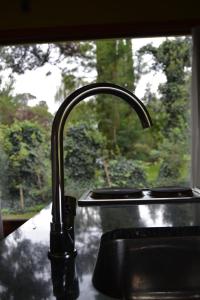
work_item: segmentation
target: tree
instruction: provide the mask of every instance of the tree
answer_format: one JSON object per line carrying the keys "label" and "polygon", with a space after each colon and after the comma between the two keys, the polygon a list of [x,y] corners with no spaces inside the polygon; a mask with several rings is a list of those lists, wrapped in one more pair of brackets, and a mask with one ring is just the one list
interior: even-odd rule
{"label": "tree", "polygon": [[13,121],[15,117],[16,111],[19,107],[20,105],[16,98],[12,96],[13,84],[13,80],[7,82],[5,86],[1,85],[1,82],[0,85],[0,120],[1,124],[11,124]]}
{"label": "tree", "polygon": [[[33,107],[28,106],[28,101],[36,97],[28,93],[13,95],[14,80],[11,78],[8,82],[0,85],[0,120],[1,124],[0,133],[0,148],[1,156],[0,160],[1,170],[1,196],[4,206],[17,206],[24,210],[25,204],[29,205],[37,201],[37,203],[45,202],[49,198],[50,192],[50,131],[52,119],[52,115],[48,111],[48,107],[44,101]],[[19,205],[16,205],[16,198],[20,198]],[[29,120],[29,122],[24,122],[24,120]]]}
{"label": "tree", "polygon": [[19,198],[19,205],[22,210],[25,206],[25,197],[34,200],[39,197],[43,198],[43,191],[42,187],[46,185],[47,186],[49,173],[45,168],[47,165],[48,156],[47,147],[45,150],[45,138],[44,133],[39,126],[29,121],[23,121],[21,122],[17,121],[10,126],[1,126],[1,134],[4,138],[3,145],[4,150],[8,158],[7,169],[7,175],[9,180],[7,180],[9,193],[11,199]]}
{"label": "tree", "polygon": [[188,38],[184,38],[166,39],[159,47],[155,47],[149,44],[143,47],[139,51],[139,59],[141,62],[141,57],[145,54],[150,54],[153,59],[153,63],[149,70],[145,70],[147,72],[153,69],[157,71],[161,70],[165,74],[166,78],[166,82],[158,87],[161,94],[161,100],[167,114],[167,120],[164,129],[168,132],[170,132],[170,129],[177,125],[177,121],[186,120],[188,113],[188,97],[189,97],[187,84],[190,74],[191,61],[190,57],[191,47],[191,39],[187,37]]}
{"label": "tree", "polygon": [[19,106],[15,113],[15,118],[20,121],[27,120],[29,120],[40,125],[44,130],[45,128],[46,133],[49,137],[50,136],[49,133],[51,126],[53,117],[51,113],[48,111],[48,107],[45,101],[40,101],[39,103],[32,107],[28,105]]}
{"label": "tree", "polygon": [[[24,74],[28,70],[34,70],[43,66],[46,64],[56,65],[61,70],[63,79],[62,84],[57,93],[57,99],[62,100],[66,97],[66,93],[71,92],[84,82],[82,70],[89,72],[93,67],[94,61],[94,42],[72,42],[63,42],[51,44],[41,44],[6,46],[0,48],[0,71],[10,71],[9,77],[13,79],[15,74]],[[51,72],[47,72],[47,76],[51,74]]]}
{"label": "tree", "polygon": [[3,197],[8,197],[8,192],[7,188],[8,184],[8,159],[6,154],[2,146],[2,143],[3,137],[0,129],[0,198],[2,201]]}
{"label": "tree", "polygon": [[[96,60],[97,82],[109,82],[118,84],[129,89],[130,91],[134,91],[135,79],[133,65],[132,41],[129,39],[118,40],[96,41]],[[121,149],[123,153],[124,129],[127,125],[124,119],[131,122],[132,116],[132,109],[120,99],[118,101],[113,97],[106,95],[102,95],[97,97],[97,110],[99,122],[99,128],[103,135],[107,137],[107,148],[112,152],[118,153]],[[126,140],[124,143],[127,145]]]}
{"label": "tree", "polygon": [[[181,38],[167,39],[157,47],[155,47],[149,44],[139,50],[139,60],[141,61],[143,56],[147,54],[151,55],[153,59],[153,63],[149,70],[143,68],[143,72],[152,70],[160,70],[166,75],[166,82],[159,85],[160,98],[159,100],[161,104],[159,112],[160,115],[158,119],[161,126],[159,132],[162,131],[158,136],[160,136],[157,146],[160,153],[161,166],[159,174],[159,178],[160,184],[168,184],[174,182],[180,181],[181,174],[188,165],[188,159],[186,155],[189,152],[188,145],[189,127],[188,129],[189,111],[188,103],[189,93],[188,84],[190,76],[191,66],[190,56],[191,44],[191,39],[187,37],[188,38]],[[148,105],[151,107],[153,103]]]}

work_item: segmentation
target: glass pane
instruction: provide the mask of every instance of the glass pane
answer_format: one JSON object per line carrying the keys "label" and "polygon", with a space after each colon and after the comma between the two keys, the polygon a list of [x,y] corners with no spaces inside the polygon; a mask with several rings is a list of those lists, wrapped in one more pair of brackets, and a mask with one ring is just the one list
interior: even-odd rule
{"label": "glass pane", "polygon": [[66,193],[79,197],[83,192],[91,187],[150,187],[179,185],[187,187],[190,183],[190,102],[191,58],[191,37],[164,37],[148,39],[120,39],[77,42],[65,42],[54,44],[7,46],[1,48],[0,117],[0,185],[3,214],[9,216],[15,214],[16,218],[27,218],[51,201],[50,131],[53,117],[59,105],[69,93],[86,84],[93,82],[111,82],[126,88],[135,94],[146,106],[152,118],[153,128],[143,130],[136,114],[131,108],[120,99],[106,95],[91,98],[79,104],[72,112],[66,126],[64,146],[65,180]]}

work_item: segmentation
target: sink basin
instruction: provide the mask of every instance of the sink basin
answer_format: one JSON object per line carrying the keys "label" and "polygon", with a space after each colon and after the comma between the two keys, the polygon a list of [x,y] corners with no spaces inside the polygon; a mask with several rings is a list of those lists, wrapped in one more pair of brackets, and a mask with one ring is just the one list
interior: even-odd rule
{"label": "sink basin", "polygon": [[111,297],[122,299],[200,299],[200,237],[196,236],[148,237],[140,237],[130,238],[130,228],[128,235],[126,229],[109,232],[102,235],[98,256],[93,276],[93,283],[96,288],[103,293]]}

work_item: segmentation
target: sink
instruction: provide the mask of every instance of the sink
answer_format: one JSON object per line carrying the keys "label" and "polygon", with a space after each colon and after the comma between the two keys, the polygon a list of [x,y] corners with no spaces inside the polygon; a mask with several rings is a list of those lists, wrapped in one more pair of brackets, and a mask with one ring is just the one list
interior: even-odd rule
{"label": "sink", "polygon": [[196,299],[200,299],[200,236],[175,236],[167,237],[163,236],[157,237],[137,237],[134,229],[134,239],[131,235],[131,229],[123,229],[121,230],[116,230],[105,233],[102,236],[97,260],[93,275],[93,285],[100,291],[110,297],[121,299]]}

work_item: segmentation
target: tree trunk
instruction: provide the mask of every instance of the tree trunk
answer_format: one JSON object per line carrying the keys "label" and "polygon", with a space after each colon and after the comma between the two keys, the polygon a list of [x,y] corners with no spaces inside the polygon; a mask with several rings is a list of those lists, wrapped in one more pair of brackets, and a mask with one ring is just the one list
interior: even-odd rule
{"label": "tree trunk", "polygon": [[[37,173],[37,178],[39,189],[42,190],[42,185],[41,178],[39,173]],[[43,203],[45,200],[44,193],[42,192],[41,191],[41,196]]]}
{"label": "tree trunk", "polygon": [[[129,90],[133,92],[135,79],[134,73],[134,69],[132,47],[132,43],[131,39],[123,39],[118,40],[96,41],[96,60],[97,82],[108,82],[118,84],[129,89]],[[123,115],[130,107],[123,108],[123,112],[120,117],[120,113],[121,101],[109,101],[110,96],[106,95],[99,95],[97,98],[97,112],[99,120],[99,127],[100,131],[104,134],[107,140],[106,148],[112,153],[114,149],[114,154],[118,154],[119,150],[119,146],[117,142],[117,136],[121,123],[121,116],[123,119]]]}
{"label": "tree trunk", "polygon": [[105,173],[108,186],[111,187],[112,183],[111,182],[110,175],[108,169],[108,165],[106,161],[104,160],[103,159],[103,164]]}
{"label": "tree trunk", "polygon": [[20,200],[20,207],[23,211],[24,209],[24,194],[22,185],[19,186]]}

